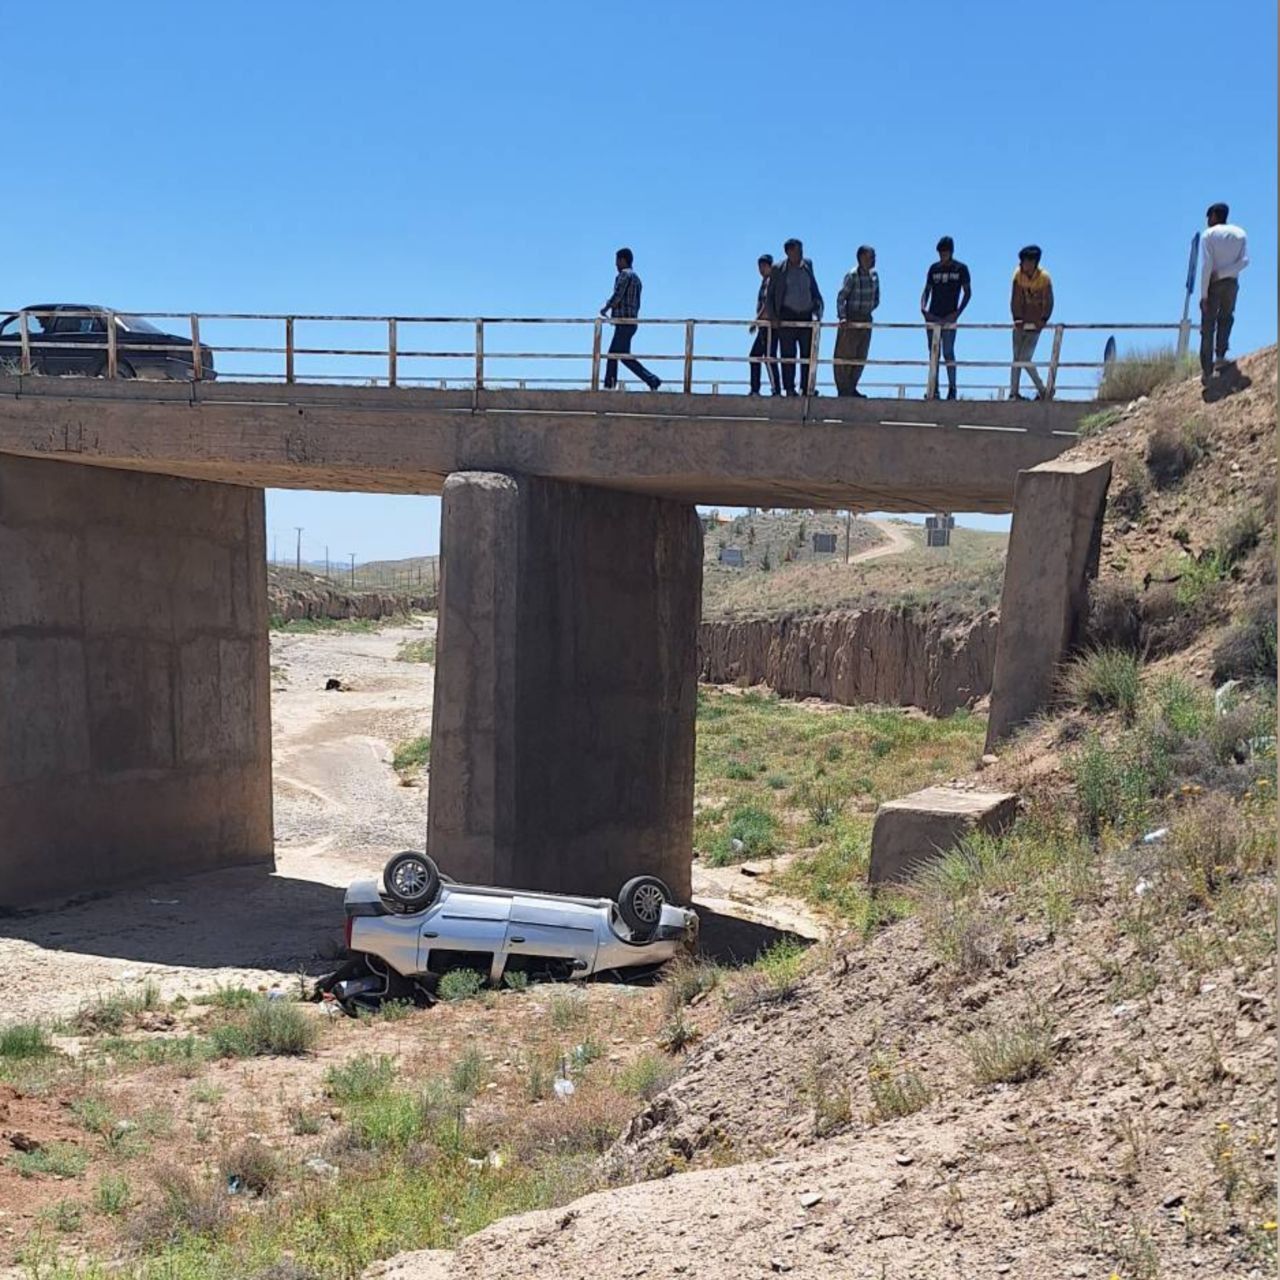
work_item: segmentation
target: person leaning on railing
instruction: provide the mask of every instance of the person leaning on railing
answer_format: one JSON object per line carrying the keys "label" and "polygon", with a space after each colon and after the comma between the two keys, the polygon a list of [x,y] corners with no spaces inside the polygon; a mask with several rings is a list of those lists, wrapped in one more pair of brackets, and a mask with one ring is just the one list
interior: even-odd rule
{"label": "person leaning on railing", "polygon": [[1021,365],[1026,364],[1029,375],[1037,388],[1037,399],[1047,399],[1046,387],[1032,361],[1040,333],[1049,321],[1054,305],[1052,282],[1048,272],[1039,267],[1042,251],[1038,245],[1027,245],[1019,253],[1019,266],[1013,277],[1011,303],[1013,326],[1013,362],[1011,373],[1010,398],[1015,401],[1025,399],[1019,394]]}
{"label": "person leaning on railing", "polygon": [[[856,267],[846,274],[837,298],[837,311],[840,322],[835,350],[836,363],[834,373],[838,395],[866,398],[857,388],[868,356],[871,338],[870,320],[880,301],[879,277],[875,269],[876,257],[874,248],[864,245],[857,250]],[[839,361],[851,361],[859,363],[843,364]]]}
{"label": "person leaning on railing", "polygon": [[[633,322],[639,316],[642,282],[633,269],[634,255],[630,249],[624,247],[617,251],[615,260],[617,273],[612,294],[603,305],[600,314],[614,321],[614,332],[608,351],[610,355],[629,354],[637,325]],[[662,380],[635,359],[623,359],[622,364],[652,390],[657,390]],[[609,358],[606,365],[605,389],[614,389],[617,384],[618,360]]]}

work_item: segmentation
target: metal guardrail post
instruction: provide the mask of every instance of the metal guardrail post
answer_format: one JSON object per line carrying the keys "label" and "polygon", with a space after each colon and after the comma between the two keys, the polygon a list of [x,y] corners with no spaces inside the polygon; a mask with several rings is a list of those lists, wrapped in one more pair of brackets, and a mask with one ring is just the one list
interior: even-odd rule
{"label": "metal guardrail post", "polygon": [[1191,328],[1191,320],[1185,315],[1179,325],[1178,337],[1176,347],[1176,358],[1180,361],[1185,358],[1189,349],[1189,344]]}
{"label": "metal guardrail post", "polygon": [[285,318],[285,348],[286,364],[285,379],[287,384],[293,384],[295,380],[294,351],[294,318],[290,316]]}
{"label": "metal guardrail post", "polygon": [[810,397],[815,393],[817,380],[819,351],[821,334],[821,320],[814,320],[811,329],[811,347],[806,380],[805,394]]}
{"label": "metal guardrail post", "polygon": [[394,388],[397,384],[397,322],[395,318],[388,318],[388,385]]}
{"label": "metal guardrail post", "polygon": [[475,324],[475,390],[483,390],[484,380],[484,319],[476,319]]}
{"label": "metal guardrail post", "polygon": [[193,381],[201,381],[203,377],[202,350],[200,339],[199,318],[194,312],[190,317],[190,328],[192,355]]}
{"label": "metal guardrail post", "polygon": [[685,327],[685,342],[683,380],[683,392],[691,395],[693,388],[693,366],[695,322],[687,319]]}
{"label": "metal guardrail post", "polygon": [[591,376],[590,389],[594,392],[600,390],[600,363],[601,357],[603,320],[602,316],[597,316],[594,322],[591,364]]}
{"label": "metal guardrail post", "polygon": [[114,380],[118,374],[117,332],[115,314],[107,310],[106,315],[107,345],[107,377]]}
{"label": "metal guardrail post", "polygon": [[926,325],[929,342],[929,361],[926,392],[927,398],[937,398],[938,391],[941,327],[937,325]]}
{"label": "metal guardrail post", "polygon": [[20,374],[29,375],[32,369],[31,362],[29,319],[28,312],[20,312],[19,320],[20,338]]}
{"label": "metal guardrail post", "polygon": [[1059,364],[1064,333],[1064,325],[1060,323],[1054,326],[1054,334],[1045,396],[1046,400],[1054,399]]}

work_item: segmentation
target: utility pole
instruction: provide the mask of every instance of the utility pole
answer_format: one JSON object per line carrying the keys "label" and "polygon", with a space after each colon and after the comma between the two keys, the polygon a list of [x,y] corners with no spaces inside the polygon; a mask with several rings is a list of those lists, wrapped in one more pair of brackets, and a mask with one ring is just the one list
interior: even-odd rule
{"label": "utility pole", "polygon": [[272,550],[271,561],[274,566],[278,561],[278,535],[273,530],[272,545]]}
{"label": "utility pole", "polygon": [[295,527],[297,535],[295,569],[300,572],[301,566],[301,536],[303,531],[303,527]]}
{"label": "utility pole", "polygon": [[351,564],[350,565],[350,579],[352,588],[354,591],[355,583],[355,553],[351,552],[349,555]]}
{"label": "utility pole", "polygon": [[846,509],[845,536],[845,562],[847,566],[850,562],[850,547],[851,529],[852,513],[851,509]]}
{"label": "utility pole", "polygon": [[325,573],[326,581],[330,576],[330,565],[329,548],[326,544],[325,549]]}

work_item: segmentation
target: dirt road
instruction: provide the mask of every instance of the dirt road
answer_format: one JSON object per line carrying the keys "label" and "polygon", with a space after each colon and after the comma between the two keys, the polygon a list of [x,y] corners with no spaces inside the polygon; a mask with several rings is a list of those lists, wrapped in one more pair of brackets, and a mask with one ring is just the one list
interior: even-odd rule
{"label": "dirt road", "polygon": [[898,523],[885,520],[872,520],[871,523],[884,534],[889,541],[850,556],[849,563],[858,563],[903,553],[913,549],[915,544],[910,536]]}
{"label": "dirt road", "polygon": [[[357,875],[376,874],[391,851],[424,845],[428,785],[403,786],[390,761],[396,743],[430,731],[433,666],[396,659],[404,642],[434,637],[434,618],[369,633],[272,634],[271,645],[276,869],[242,868],[159,882],[67,906],[17,915],[0,921],[0,988],[7,994],[1,1021],[67,1015],[95,996],[156,981],[164,998],[198,994],[220,984],[267,988],[326,971],[341,951],[342,890]],[[820,928],[799,905],[772,901],[762,881],[740,875],[735,867],[706,873],[695,866],[695,897],[704,899],[704,936],[717,940],[725,955],[751,956],[781,929],[818,937]],[[329,679],[339,680],[342,690],[326,691]]]}

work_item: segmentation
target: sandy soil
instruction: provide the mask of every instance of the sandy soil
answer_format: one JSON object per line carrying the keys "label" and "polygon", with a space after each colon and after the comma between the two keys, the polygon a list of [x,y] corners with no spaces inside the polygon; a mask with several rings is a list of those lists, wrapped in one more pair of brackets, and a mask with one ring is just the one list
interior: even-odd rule
{"label": "sandy soil", "polygon": [[[341,951],[342,894],[350,879],[377,872],[391,851],[423,845],[428,787],[425,778],[405,787],[390,764],[396,742],[430,731],[433,666],[396,660],[402,643],[434,635],[434,618],[374,632],[272,633],[271,642],[276,869],[242,868],[177,879],[0,920],[0,988],[7,992],[3,1021],[65,1016],[96,996],[154,981],[165,999],[197,995],[221,984],[265,989],[329,971]],[[695,865],[695,898],[703,898],[703,943],[719,957],[749,959],[785,931],[816,939],[823,928],[799,903],[768,900],[763,883],[732,868],[706,872]],[[341,681],[342,691],[324,690],[330,677]]]}

